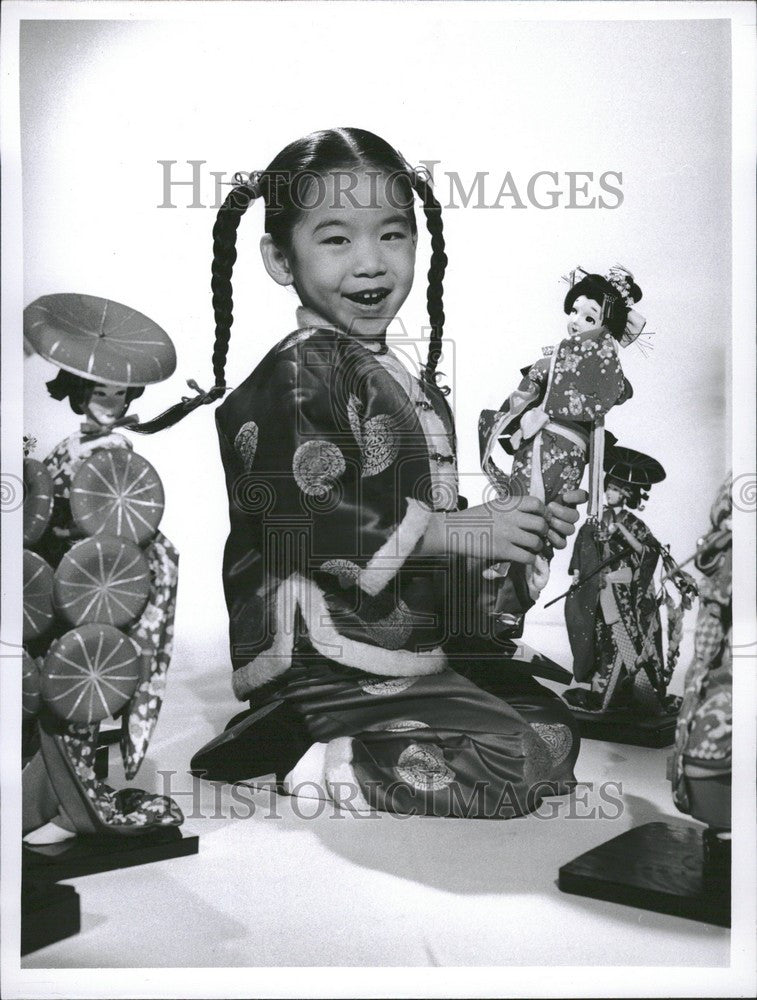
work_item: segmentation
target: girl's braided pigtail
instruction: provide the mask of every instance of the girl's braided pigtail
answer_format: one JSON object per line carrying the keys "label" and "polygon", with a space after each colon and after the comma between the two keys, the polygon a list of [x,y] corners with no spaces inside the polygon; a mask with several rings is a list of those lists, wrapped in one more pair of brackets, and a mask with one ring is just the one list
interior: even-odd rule
{"label": "girl's braided pigtail", "polygon": [[226,390],[225,367],[233,318],[232,273],[237,254],[236,249],[237,230],[242,216],[249,206],[261,193],[258,179],[253,183],[242,183],[238,174],[234,179],[241,182],[228,195],[219,211],[213,231],[213,255],[211,289],[215,321],[215,340],[212,358],[215,384],[208,392],[202,391],[194,380],[189,380],[187,384],[198,394],[194,397],[186,397],[151,421],[134,425],[130,429],[141,433],[150,434],[174,425],[199,406],[213,402],[223,396]]}
{"label": "girl's braided pigtail", "polygon": [[[443,307],[443,280],[448,260],[446,253],[440,204],[434,196],[430,181],[422,173],[412,170],[411,181],[414,189],[423,203],[427,226],[431,239],[432,256],[428,274],[427,305],[431,329],[431,333],[427,361],[422,374],[423,381],[436,387],[438,376],[436,368],[442,349],[442,342],[445,317]],[[444,396],[450,393],[449,387],[439,387]]]}

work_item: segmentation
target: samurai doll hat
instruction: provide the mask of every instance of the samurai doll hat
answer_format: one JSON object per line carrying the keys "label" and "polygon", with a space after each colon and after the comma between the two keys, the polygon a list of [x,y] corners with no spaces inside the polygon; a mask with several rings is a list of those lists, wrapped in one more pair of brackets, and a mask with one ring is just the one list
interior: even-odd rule
{"label": "samurai doll hat", "polygon": [[651,485],[660,482],[667,477],[663,466],[652,457],[631,448],[611,444],[607,448],[605,456],[605,470],[607,478],[619,484],[648,490]]}
{"label": "samurai doll hat", "polygon": [[24,338],[36,352],[62,370],[102,384],[130,387],[140,387],[161,381],[172,375],[176,367],[176,352],[170,337],[158,324],[136,310],[112,300],[81,294],[64,293],[41,296],[24,310]]}

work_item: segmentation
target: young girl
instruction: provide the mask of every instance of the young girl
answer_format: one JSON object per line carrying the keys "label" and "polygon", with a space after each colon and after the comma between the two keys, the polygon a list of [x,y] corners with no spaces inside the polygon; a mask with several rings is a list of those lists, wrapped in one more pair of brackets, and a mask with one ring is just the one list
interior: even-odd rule
{"label": "young girl", "polygon": [[[457,816],[513,816],[535,808],[542,795],[565,791],[572,781],[579,740],[570,714],[556,697],[529,678],[502,671],[496,696],[476,684],[476,663],[450,670],[446,648],[456,621],[455,563],[487,536],[492,559],[527,565],[547,537],[559,547],[574,529],[579,492],[547,510],[531,497],[504,515],[486,506],[458,510],[454,422],[436,375],[443,329],[442,282],[446,264],[441,213],[428,181],[382,139],[354,128],[317,132],[287,146],[266,169],[229,193],[214,228],[213,297],[216,322],[215,389],[152,424],[157,428],[226,392],[224,369],[232,319],[232,272],[237,228],[244,212],[258,200],[265,205],[264,266],[277,285],[293,286],[300,299],[296,330],[276,345],[216,412],[231,526],[222,570],[229,615],[234,692],[251,706],[193,758],[193,771],[213,779],[236,780],[274,772],[291,792],[306,781],[337,802],[397,812]],[[422,202],[432,247],[427,296],[431,333],[428,360],[420,378],[412,378],[387,345],[385,332],[412,289],[417,237],[413,194]]]}
{"label": "young girl", "polygon": [[[617,345],[626,346],[640,334],[645,322],[632,306],[642,295],[631,274],[617,266],[605,277],[578,269],[571,276],[573,283],[564,301],[568,336],[556,347],[544,348],[544,356],[522,371],[524,378],[498,411],[482,411],[479,427],[483,469],[501,494],[516,499],[530,494],[548,502],[579,486],[590,454],[590,434],[597,427],[594,442],[605,440],[601,425],[607,411],[631,398],[632,389],[620,366]],[[531,607],[548,581],[550,552],[547,547],[523,580],[508,575],[502,580],[494,611],[503,629],[517,636],[522,633],[523,613]],[[514,459],[509,477],[498,469],[490,456],[498,440]],[[594,474],[602,468],[602,457],[598,448],[592,458]]]}

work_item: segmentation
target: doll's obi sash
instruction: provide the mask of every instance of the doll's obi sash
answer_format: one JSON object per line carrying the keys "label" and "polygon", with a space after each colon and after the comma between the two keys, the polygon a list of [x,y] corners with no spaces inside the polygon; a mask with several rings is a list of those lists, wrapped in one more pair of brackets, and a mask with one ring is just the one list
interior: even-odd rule
{"label": "doll's obi sash", "polygon": [[608,573],[605,577],[605,586],[600,590],[599,597],[603,617],[606,625],[611,625],[621,620],[621,617],[613,591],[613,585],[623,585],[630,586],[633,578],[631,567],[621,567]]}

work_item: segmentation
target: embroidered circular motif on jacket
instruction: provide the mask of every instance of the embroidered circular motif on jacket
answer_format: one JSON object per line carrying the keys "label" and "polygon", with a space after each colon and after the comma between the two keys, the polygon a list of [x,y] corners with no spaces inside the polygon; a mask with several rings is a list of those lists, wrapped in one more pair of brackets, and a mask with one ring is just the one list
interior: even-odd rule
{"label": "embroidered circular motif on jacket", "polygon": [[421,721],[413,720],[396,719],[385,723],[382,723],[369,727],[370,731],[390,732],[401,732],[420,729],[429,729],[429,725]]}
{"label": "embroidered circular motif on jacket", "polygon": [[246,470],[250,471],[252,467],[257,448],[259,431],[257,424],[253,421],[248,421],[241,426],[235,438],[235,446],[242,459]]}
{"label": "embroidered circular motif on jacket", "polygon": [[322,495],[327,492],[335,480],[344,472],[346,465],[344,457],[337,445],[325,440],[313,440],[299,446],[293,455],[293,471],[296,482],[303,493],[313,496]]}
{"label": "embroidered circular motif on jacket", "polygon": [[411,744],[401,752],[398,765],[392,769],[398,777],[419,791],[436,791],[448,786],[454,779],[454,772],[446,765],[441,748],[433,745]]}
{"label": "embroidered circular motif on jacket", "polygon": [[378,645],[386,649],[395,650],[402,648],[410,637],[414,623],[411,611],[405,602],[400,600],[396,608],[392,610],[390,614],[381,619],[365,623],[366,630],[371,639]]}
{"label": "embroidered circular motif on jacket", "polygon": [[572,736],[569,727],[563,724],[530,723],[538,735],[546,744],[554,764],[559,765],[566,759],[570,752],[572,745]]}
{"label": "embroidered circular motif on jacket", "polygon": [[337,576],[342,587],[347,587],[357,582],[361,571],[359,566],[350,560],[344,559],[331,559],[323,562],[320,568],[322,571]]}
{"label": "embroidered circular motif on jacket", "polygon": [[399,677],[383,681],[360,681],[359,684],[364,693],[375,696],[396,694],[406,690],[416,682],[417,677]]}
{"label": "embroidered circular motif on jacket", "polygon": [[366,420],[362,428],[362,437],[361,450],[363,462],[362,476],[367,477],[377,475],[389,467],[396,459],[399,452],[399,441],[391,425],[390,417],[386,415],[380,414]]}

